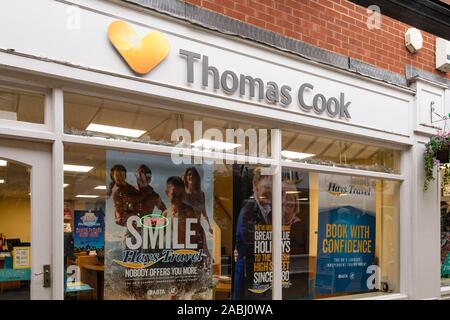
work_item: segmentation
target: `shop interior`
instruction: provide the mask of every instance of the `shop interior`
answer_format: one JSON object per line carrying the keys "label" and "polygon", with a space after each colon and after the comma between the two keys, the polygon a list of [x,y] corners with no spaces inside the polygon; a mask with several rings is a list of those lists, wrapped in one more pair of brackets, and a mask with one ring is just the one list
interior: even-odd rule
{"label": "shop interior", "polygon": [[8,159],[0,159],[0,300],[25,300],[30,298],[30,252],[31,248],[30,231],[30,221],[31,217],[30,210],[30,173],[29,168],[23,165],[12,161]]}

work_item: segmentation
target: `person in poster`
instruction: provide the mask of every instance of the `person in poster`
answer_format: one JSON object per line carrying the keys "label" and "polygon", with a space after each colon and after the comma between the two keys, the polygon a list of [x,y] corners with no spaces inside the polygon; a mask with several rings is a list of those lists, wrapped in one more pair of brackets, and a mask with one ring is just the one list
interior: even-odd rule
{"label": "person in poster", "polygon": [[113,211],[115,223],[120,226],[125,227],[128,219],[130,217],[138,214],[138,200],[140,197],[140,192],[126,181],[127,171],[123,165],[114,165],[110,171],[110,176],[111,182],[107,191],[107,196],[112,197],[114,206]]}
{"label": "person in poster", "polygon": [[[283,176],[282,191],[282,259],[282,268],[283,298],[287,299],[294,298],[304,298],[308,296],[309,289],[308,284],[308,233],[309,223],[307,218],[309,214],[309,203],[308,199],[309,195],[308,185],[309,181],[307,172],[299,172],[290,170]],[[300,199],[304,200],[301,205]]]}
{"label": "person in poster", "polygon": [[184,183],[185,187],[186,202],[194,208],[196,215],[199,219],[203,217],[207,221],[209,233],[213,234],[213,230],[209,221],[205,206],[205,195],[201,188],[201,181],[199,173],[195,167],[189,167],[185,172],[183,178]]}
{"label": "person in poster", "polygon": [[[177,243],[172,243],[172,247],[181,245],[184,248],[206,249],[206,239],[205,234],[193,207],[186,203],[185,196],[184,182],[179,176],[172,176],[167,179],[166,188],[166,194],[170,202],[170,207],[162,214],[172,222],[173,230],[177,230]],[[187,236],[187,219],[194,220],[191,226],[194,232],[189,232],[190,237]]]}
{"label": "person in poster", "polygon": [[[127,222],[130,217],[136,216],[141,217],[148,213],[152,213],[156,205],[161,210],[165,210],[166,208],[160,197],[149,184],[151,180],[151,170],[145,165],[141,163],[136,172],[137,189],[126,181],[127,173],[125,166],[117,164],[111,168],[110,173],[111,182],[106,195],[113,198],[113,210],[115,223],[120,226],[125,227],[122,238],[122,252],[124,255],[127,251],[131,251],[126,244],[127,239],[134,238],[134,236],[127,227]],[[130,294],[138,298],[145,295],[146,289],[145,283],[137,283],[133,281],[128,281],[126,287]],[[132,227],[140,233],[142,232],[142,227],[135,222]],[[143,249],[137,251],[143,252]]]}
{"label": "person in poster", "polygon": [[148,166],[141,164],[138,168],[136,172],[136,179],[138,187],[140,194],[139,208],[138,210],[141,217],[148,214],[152,214],[156,206],[162,213],[167,209],[161,198],[159,194],[155,192],[153,188],[150,184],[152,177],[152,172]]}
{"label": "person in poster", "polygon": [[253,191],[253,195],[244,201],[244,205],[240,210],[236,226],[235,239],[235,264],[233,282],[233,292],[232,296],[234,300],[247,299],[271,299],[271,283],[272,279],[271,260],[271,235],[272,213],[272,177],[267,175],[262,175],[262,168],[258,167],[253,170],[253,177],[252,181]]}
{"label": "person in poster", "polygon": [[[185,202],[185,186],[183,180],[177,176],[172,176],[167,179],[166,188],[166,194],[169,200],[170,204],[169,208],[164,212],[164,216],[168,218],[173,228],[172,232],[176,232],[176,236],[172,236],[173,242],[170,248],[192,249],[200,252],[202,256],[207,254],[206,236],[200,223],[200,219],[196,214],[192,206]],[[179,296],[183,296],[188,292],[193,290],[197,293],[201,292],[204,286],[201,282],[193,283],[186,280],[184,275],[180,275],[173,279],[170,291],[171,299],[176,300]],[[170,264],[173,266],[177,266],[186,268],[187,266],[196,268],[199,273],[206,265],[206,257],[195,263],[192,259],[190,263],[183,262]]]}

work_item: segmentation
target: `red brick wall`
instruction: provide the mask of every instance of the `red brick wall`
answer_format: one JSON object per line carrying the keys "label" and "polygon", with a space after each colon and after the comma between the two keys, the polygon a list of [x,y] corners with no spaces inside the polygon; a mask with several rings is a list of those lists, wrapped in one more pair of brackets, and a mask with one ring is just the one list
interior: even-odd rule
{"label": "red brick wall", "polygon": [[404,74],[406,64],[446,77],[450,79],[450,74],[441,73],[435,69],[435,36],[426,32],[422,32],[424,40],[423,48],[415,54],[409,53],[404,44],[404,33],[411,26],[382,15],[381,28],[368,30],[366,22],[369,15],[364,7],[356,5],[346,0],[184,0],[187,2],[248,23],[263,28],[270,30],[343,55],[348,56],[397,73]]}

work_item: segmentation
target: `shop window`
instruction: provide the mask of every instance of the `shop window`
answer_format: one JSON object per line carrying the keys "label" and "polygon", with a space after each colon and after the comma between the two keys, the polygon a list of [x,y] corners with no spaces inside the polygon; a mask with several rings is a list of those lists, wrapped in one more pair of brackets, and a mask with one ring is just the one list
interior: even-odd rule
{"label": "shop window", "polygon": [[42,124],[44,123],[44,113],[45,95],[30,93],[14,90],[9,90],[0,88],[0,119],[7,120],[18,121]]}
{"label": "shop window", "polygon": [[233,116],[217,118],[206,116],[199,106],[197,113],[190,113],[183,109],[177,111],[101,98],[69,93],[64,93],[64,121],[65,133],[70,134],[159,145],[188,148],[195,150],[207,150],[237,154],[264,157],[270,157],[270,130],[263,126],[252,123],[245,123]]}
{"label": "shop window", "polygon": [[282,158],[287,161],[293,161],[306,163],[355,169],[397,174],[400,173],[400,151],[373,145],[369,145],[330,137],[318,136],[287,131],[283,131],[282,140]]}
{"label": "shop window", "polygon": [[271,176],[266,175],[263,167],[237,164],[173,164],[169,156],[130,152],[123,152],[70,145],[65,145],[65,233],[66,299],[271,299],[271,243],[272,185]]}
{"label": "shop window", "polygon": [[[440,272],[441,276],[441,286],[446,287],[450,286],[450,211],[449,207],[450,201],[450,188],[447,186],[441,188],[441,210],[440,214],[441,236],[441,268]],[[441,170],[441,178],[442,180],[443,170]]]}
{"label": "shop window", "polygon": [[330,174],[316,173],[285,168],[282,175],[283,227],[283,299],[317,299],[370,293],[374,294],[399,292],[399,183],[385,180]]}

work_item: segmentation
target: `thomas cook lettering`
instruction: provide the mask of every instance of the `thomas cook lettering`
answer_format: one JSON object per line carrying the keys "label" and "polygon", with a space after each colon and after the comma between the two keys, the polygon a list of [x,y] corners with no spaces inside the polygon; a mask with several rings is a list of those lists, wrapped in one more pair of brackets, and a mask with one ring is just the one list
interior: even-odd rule
{"label": "thomas cook lettering", "polygon": [[[262,79],[243,74],[237,74],[229,69],[221,73],[217,67],[210,65],[208,56],[182,49],[180,49],[179,55],[186,59],[187,71],[187,83],[194,83],[195,79],[194,68],[194,63],[201,59],[201,82],[203,87],[209,87],[211,78],[214,90],[222,90],[225,94],[230,95],[234,94],[238,91],[240,96],[247,96],[251,99],[257,98],[259,100],[271,104],[279,104],[283,107],[288,107],[292,102],[291,87],[286,85],[279,86],[276,82],[272,81],[264,82]],[[326,113],[329,117],[349,120],[351,118],[349,110],[348,111],[351,101],[345,102],[345,93],[341,92],[339,98],[333,97],[328,98],[323,94],[314,92],[314,86],[309,83],[304,83],[299,87],[297,96],[300,109],[305,112],[320,115]]]}

